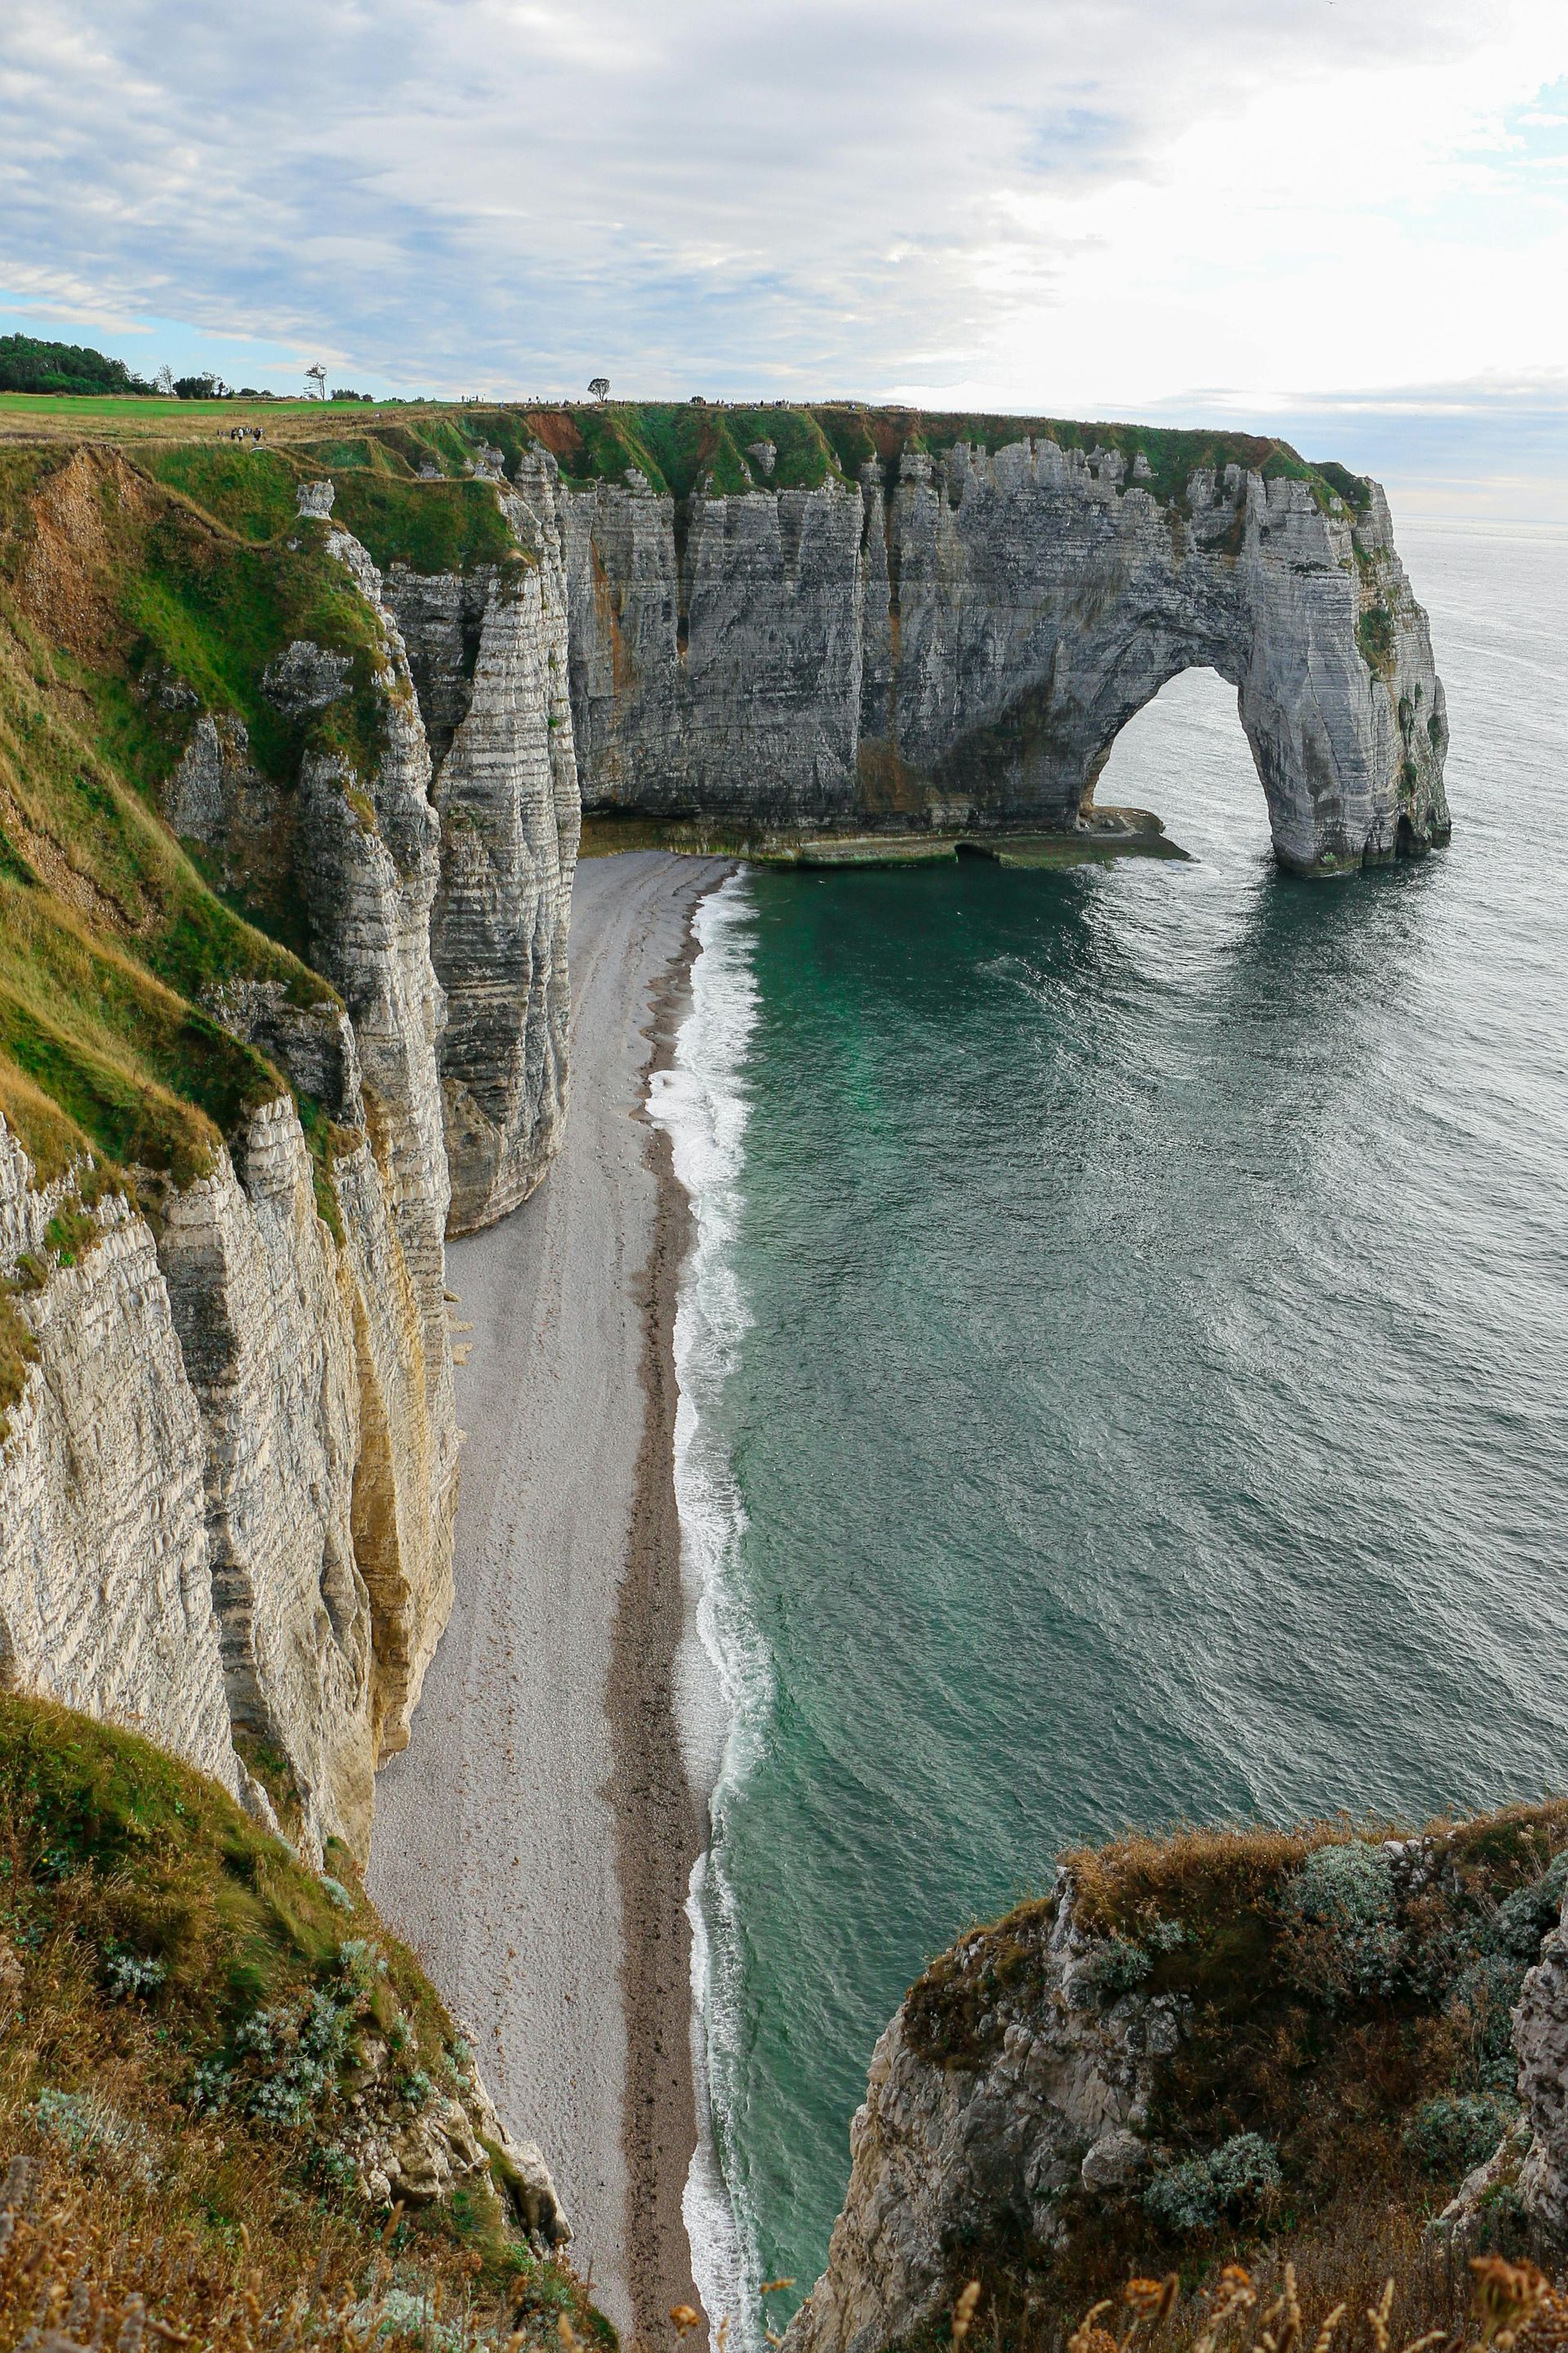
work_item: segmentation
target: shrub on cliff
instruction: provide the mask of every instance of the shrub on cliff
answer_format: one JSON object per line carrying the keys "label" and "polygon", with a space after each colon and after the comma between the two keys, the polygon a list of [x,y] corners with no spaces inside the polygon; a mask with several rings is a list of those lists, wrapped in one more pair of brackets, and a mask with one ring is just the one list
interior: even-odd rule
{"label": "shrub on cliff", "polygon": [[1283,2182],[1279,2155],[1272,2144],[1254,2131],[1237,2135],[1206,2157],[1190,2158],[1156,2175],[1144,2192],[1145,2210],[1165,2229],[1180,2235],[1212,2230],[1227,2215],[1237,2220],[1251,2220],[1260,2212]]}
{"label": "shrub on cliff", "polygon": [[1401,1957],[1393,1861],[1386,1845],[1356,1841],[1319,1847],[1309,1854],[1283,1893],[1287,1907],[1311,1934],[1302,1940],[1309,1974],[1316,1976],[1324,1994],[1364,1998],[1392,1992]]}
{"label": "shrub on cliff", "polygon": [[482,2329],[543,2339],[564,2311],[585,2337],[603,2331],[568,2267],[536,2252],[482,2152],[446,2200],[418,2207],[367,2193],[366,2146],[405,2133],[466,2084],[472,2056],[415,1959],[386,1933],[338,1848],[329,1886],[201,1776],[143,1741],[40,1701],[0,1694],[0,2146],[33,2167],[29,2231],[0,2231],[0,2346],[16,2312],[25,2328],[58,2284],[57,2320],[79,2277],[91,2288],[80,2341],[101,2308],[118,2329],[137,2296],[163,2341],[281,2342],[290,2306],[382,2307],[386,2289],[468,2316],[468,2341]]}
{"label": "shrub on cliff", "polygon": [[1451,2178],[1468,2173],[1491,2155],[1518,2113],[1517,2104],[1488,2095],[1441,2096],[1426,2103],[1415,2114],[1405,2134],[1406,2145],[1421,2165],[1433,2175]]}

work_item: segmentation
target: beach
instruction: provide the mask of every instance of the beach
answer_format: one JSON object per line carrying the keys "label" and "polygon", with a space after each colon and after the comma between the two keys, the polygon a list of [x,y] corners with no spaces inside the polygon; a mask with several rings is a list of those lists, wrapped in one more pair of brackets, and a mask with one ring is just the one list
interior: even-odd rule
{"label": "beach", "polygon": [[578,870],[572,915],[571,1102],[563,1147],[541,1189],[498,1227],[448,1246],[447,1281],[457,1336],[458,1418],[464,1432],[453,1617],[426,1681],[410,1746],[381,1772],[368,1889],[475,2039],[479,2063],[510,2132],[541,2145],[576,2233],[572,2258],[626,2339],[648,2346],[673,2340],[669,2307],[696,2300],[679,2203],[697,2131],[690,2058],[689,1933],[682,1906],[703,1823],[682,1762],[671,1688],[684,1619],[673,1479],[674,1296],[689,1213],[663,1137],[642,1113],[649,1070],[669,1050],[684,1000],[693,907],[729,871],[722,861],[640,852],[585,861]]}

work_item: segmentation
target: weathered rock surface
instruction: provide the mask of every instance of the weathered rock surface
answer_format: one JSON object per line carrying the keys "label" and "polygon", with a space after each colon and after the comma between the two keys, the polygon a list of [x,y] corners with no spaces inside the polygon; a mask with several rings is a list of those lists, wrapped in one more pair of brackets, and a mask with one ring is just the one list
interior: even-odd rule
{"label": "weathered rock surface", "polygon": [[468,2180],[487,2175],[523,2230],[542,2253],[569,2242],[573,2233],[542,2153],[534,2142],[515,2143],[509,2137],[474,2063],[469,2060],[451,2092],[433,2097],[416,2116],[389,2124],[374,2095],[389,2064],[385,2044],[364,2035],[361,2126],[349,2141],[362,2195],[377,2209],[399,2202],[414,2208],[446,2201]]}
{"label": "weathered rock surface", "polygon": [[[1094,1989],[1094,1955],[1105,1947],[1076,1926],[1070,1878],[1059,1873],[1054,1904],[1039,1907],[1019,1935],[1027,1941],[1027,2000],[1001,2000],[979,2022],[989,2047],[984,2063],[944,2063],[922,2048],[906,2006],[879,2041],[869,2070],[867,2098],[851,2125],[852,2179],[831,2240],[827,2269],[786,2332],[788,2353],[873,2353],[945,2311],[952,2299],[953,2251],[994,2236],[999,2216],[1036,2248],[1048,2251],[1063,2238],[1062,2201],[1076,2189],[1121,2189],[1135,2181],[1150,2161],[1145,2141],[1155,2062],[1176,2048],[1183,2020],[1174,1997],[1129,1992],[1107,2005]],[[954,1950],[958,1974],[983,1958],[984,1936]]]}
{"label": "weathered rock surface", "polygon": [[[1538,1965],[1528,1973],[1514,2016],[1514,2047],[1520,2063],[1519,2092],[1529,2144],[1517,2175],[1518,2194],[1530,2216],[1547,2237],[1560,2242],[1568,2237],[1568,1905],[1565,1901],[1564,1919],[1545,1941]],[[1465,2186],[1476,2203],[1471,2181]],[[1498,2158],[1506,2160],[1506,2146]]]}
{"label": "weathered rock surface", "polygon": [[[6,1682],[43,1692],[82,1712],[129,1724],[238,1791],[207,1556],[202,1418],[185,1370],[152,1229],[116,1196],[93,1212],[99,1239],[18,1303],[38,1351],[0,1441],[0,1672]],[[23,1258],[39,1261],[49,1220],[76,1197],[71,1180],[38,1187],[26,1155],[0,1117],[0,1278],[14,1277]]]}
{"label": "weathered rock surface", "polygon": [[232,1722],[289,1760],[311,1841],[335,1831],[361,1852],[368,1847],[376,1748],[371,1705],[371,1607],[352,1531],[354,1472],[360,1451],[360,1394],[350,1282],[340,1250],[317,1212],[310,1166],[293,1104],[286,1096],[250,1116],[239,1152],[243,1185],[226,1153],[212,1176],[168,1197],[159,1250],[183,1362],[205,1420],[207,1557]]}
{"label": "weathered rock surface", "polygon": [[432,956],[447,1000],[440,1061],[451,1186],[450,1231],[469,1231],[513,1208],[536,1187],[558,1142],[566,1103],[567,927],[579,827],[578,790],[568,693],[566,591],[553,506],[526,474],[519,490],[498,484],[498,495],[529,561],[428,577],[397,566],[388,577],[386,598],[401,624],[437,763],[433,791],[442,829],[441,877],[431,930]]}
{"label": "weathered rock surface", "polygon": [[1115,735],[1173,675],[1210,665],[1236,687],[1281,862],[1308,873],[1339,871],[1415,853],[1447,838],[1445,707],[1426,625],[1394,550],[1386,501],[1373,484],[1360,511],[1303,481],[1227,469],[1193,474],[1181,499],[1163,506],[1115,452],[1067,451],[1042,436],[987,452],[959,442],[941,460],[906,450],[894,486],[868,463],[860,482],[676,501],[635,480],[559,489],[570,600],[572,696],[584,806],[708,817],[740,828],[917,824],[1070,828],[1084,821]]}

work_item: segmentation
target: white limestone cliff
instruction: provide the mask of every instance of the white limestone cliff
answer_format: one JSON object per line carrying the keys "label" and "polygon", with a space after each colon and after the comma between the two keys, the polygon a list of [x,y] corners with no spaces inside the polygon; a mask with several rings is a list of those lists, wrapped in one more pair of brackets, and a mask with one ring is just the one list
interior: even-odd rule
{"label": "white limestone cliff", "polygon": [[1447,839],[1445,707],[1426,625],[1394,551],[1386,500],[1369,483],[1360,509],[1305,480],[1227,469],[1194,473],[1180,497],[1163,504],[1118,452],[1068,450],[1044,436],[986,451],[959,442],[940,459],[906,450],[894,485],[868,463],[858,490],[841,482],[676,502],[636,479],[558,489],[570,592],[572,691],[584,807],[710,818],[738,828],[897,825],[1073,828],[1092,816],[1094,787],[1120,729],[1180,670],[1211,665],[1236,688],[1281,864],[1315,874],[1381,863]]}
{"label": "white limestone cliff", "polygon": [[[1013,1929],[1015,1952],[1028,1956],[1026,1999],[998,1990],[978,2017],[979,2052],[955,2063],[924,2048],[907,2003],[882,2035],[872,2056],[865,2101],[850,2126],[851,2179],[832,2237],[827,2267],[785,2332],[786,2353],[875,2353],[945,2313],[952,2302],[953,2248],[985,2236],[1004,2212],[1037,2250],[1049,2251],[1064,2240],[1063,2205],[1075,2190],[1123,2189],[1139,2180],[1149,2166],[1149,2110],[1156,2062],[1175,2049],[1184,2025],[1180,2000],[1134,1990],[1107,2001],[1095,1984],[1095,1957],[1105,1946],[1079,1926],[1070,1874],[1058,1871],[1055,1896]],[[954,1948],[954,1974],[989,1982],[986,1931]]]}
{"label": "white limestone cliff", "polygon": [[536,1187],[558,1144],[566,1103],[567,928],[579,830],[579,800],[567,679],[567,601],[563,554],[547,480],[525,466],[515,486],[496,476],[497,494],[524,559],[465,574],[424,575],[395,565],[384,591],[403,629],[435,758],[433,795],[442,830],[441,878],[432,922],[431,950],[447,1004],[440,1061],[451,1191],[450,1231],[468,1232],[512,1208]]}
{"label": "white limestone cliff", "polygon": [[[95,1715],[127,1723],[238,1791],[208,1563],[201,1410],[185,1371],[153,1230],[116,1196],[92,1212],[97,1240],[16,1303],[37,1351],[20,1398],[6,1412],[0,1441],[0,1675],[22,1684]],[[77,1194],[71,1178],[41,1187],[23,1148],[0,1115],[0,1279],[44,1263],[47,1224]]]}

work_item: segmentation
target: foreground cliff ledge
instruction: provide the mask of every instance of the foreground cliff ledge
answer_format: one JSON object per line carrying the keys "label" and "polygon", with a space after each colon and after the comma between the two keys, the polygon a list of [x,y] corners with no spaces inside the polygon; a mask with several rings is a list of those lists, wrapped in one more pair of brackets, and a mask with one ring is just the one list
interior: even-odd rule
{"label": "foreground cliff ledge", "polygon": [[217,1785],[142,1741],[41,1702],[0,1697],[0,2147],[10,2166],[0,2204],[0,2342],[93,2347],[148,2342],[280,2348],[292,2342],[431,2344],[443,2302],[465,2343],[561,2348],[563,2316],[588,2345],[615,2344],[561,2253],[569,2233],[539,2150],[510,2141],[477,2075],[472,2050],[411,1955],[385,1932],[341,1849],[329,1855],[339,1875],[318,1877],[242,1813]]}
{"label": "foreground cliff ledge", "polygon": [[[1396,1835],[1332,1825],[1135,1837],[1067,1858],[1050,1894],[964,1936],[919,1978],[878,2046],[851,2135],[852,2173],[825,2274],[789,2327],[787,2353],[866,2353],[947,2341],[953,2306],[972,2280],[997,2343],[1058,2344],[1094,2299],[1174,2274],[1184,2300],[1212,2291],[1225,2264],[1239,2263],[1279,2290],[1288,2261],[1321,2314],[1339,2302],[1359,2316],[1395,2278],[1394,2343],[1463,2324],[1471,2256],[1486,2249],[1561,2263],[1568,2229],[1568,1942],[1561,1925],[1568,1871],[1568,1801],[1559,1800]],[[1205,2306],[1186,2300],[1167,2342],[1192,2341]]]}

